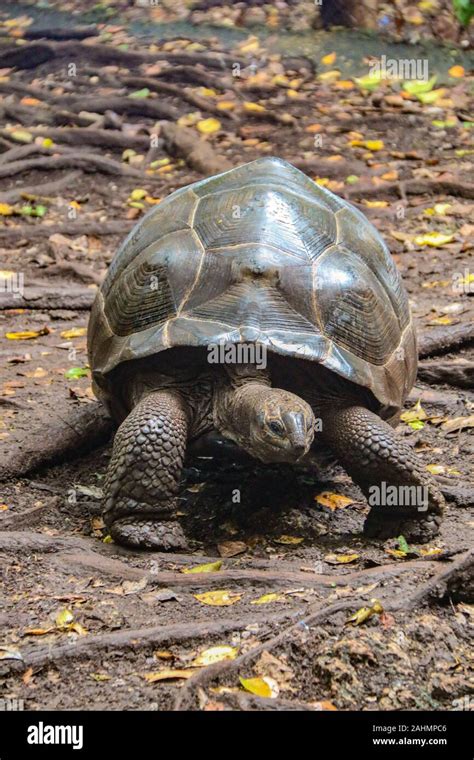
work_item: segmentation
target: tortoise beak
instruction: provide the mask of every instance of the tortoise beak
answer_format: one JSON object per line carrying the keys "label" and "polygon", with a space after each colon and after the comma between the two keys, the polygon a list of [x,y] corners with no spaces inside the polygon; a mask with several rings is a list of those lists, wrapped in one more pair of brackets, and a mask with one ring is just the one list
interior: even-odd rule
{"label": "tortoise beak", "polygon": [[301,458],[306,453],[310,446],[311,440],[306,429],[304,414],[299,412],[297,413],[285,413],[282,415],[282,419],[285,426],[287,437],[291,444],[293,450],[297,459]]}

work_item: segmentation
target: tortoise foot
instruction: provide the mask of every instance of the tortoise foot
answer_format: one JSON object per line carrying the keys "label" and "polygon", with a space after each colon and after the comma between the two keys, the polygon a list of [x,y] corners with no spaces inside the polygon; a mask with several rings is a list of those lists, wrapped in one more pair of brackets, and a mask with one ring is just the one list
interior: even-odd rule
{"label": "tortoise foot", "polygon": [[189,547],[181,526],[176,520],[166,521],[160,521],[151,519],[132,517],[117,519],[111,526],[110,533],[115,542],[136,549],[144,549],[158,551],[187,551]]}
{"label": "tortoise foot", "polygon": [[383,508],[371,510],[366,520],[364,526],[364,533],[368,538],[386,539],[403,535],[408,542],[415,543],[426,543],[435,538],[439,531],[442,520],[441,514],[428,513],[421,517],[417,516],[410,519],[393,519],[383,515]]}

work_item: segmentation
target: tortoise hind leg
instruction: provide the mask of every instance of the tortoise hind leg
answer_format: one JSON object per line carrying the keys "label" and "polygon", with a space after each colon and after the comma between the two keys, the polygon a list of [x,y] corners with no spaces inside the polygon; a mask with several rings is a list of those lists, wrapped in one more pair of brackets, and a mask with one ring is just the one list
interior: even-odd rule
{"label": "tortoise hind leg", "polygon": [[186,548],[186,540],[180,525],[173,516],[186,447],[188,423],[185,405],[181,398],[170,390],[151,392],[137,404],[119,428],[115,437],[112,456],[105,482],[105,508],[104,519],[113,539],[120,543],[133,547],[160,550],[181,550]]}
{"label": "tortoise hind leg", "polygon": [[364,527],[365,533],[372,537],[386,538],[401,534],[415,542],[427,542],[438,533],[443,511],[444,500],[436,485],[411,448],[399,438],[391,427],[368,409],[358,406],[344,406],[337,408],[327,408],[322,415],[322,436],[337,455],[340,462],[352,478],[361,488],[372,507]]}

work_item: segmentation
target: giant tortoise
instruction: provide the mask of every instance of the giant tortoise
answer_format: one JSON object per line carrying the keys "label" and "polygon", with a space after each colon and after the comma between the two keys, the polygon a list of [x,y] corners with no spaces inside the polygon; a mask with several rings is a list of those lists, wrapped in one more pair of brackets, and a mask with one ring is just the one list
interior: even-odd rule
{"label": "giant tortoise", "polygon": [[[437,533],[444,499],[414,452],[393,430],[397,416],[416,378],[417,361],[415,331],[405,290],[389,251],[376,230],[356,208],[317,184],[287,162],[274,158],[263,158],[176,191],[142,218],[117,251],[93,307],[87,336],[95,394],[107,404],[119,424],[105,486],[105,521],[114,540],[131,546],[165,550],[185,547],[184,535],[175,514],[180,478],[188,443],[214,429],[262,462],[301,462],[310,450],[331,452],[360,487],[372,506],[365,527],[369,535],[386,537],[400,533],[423,542]],[[237,349],[215,354],[216,347]],[[405,499],[408,491],[417,495],[412,501]]]}

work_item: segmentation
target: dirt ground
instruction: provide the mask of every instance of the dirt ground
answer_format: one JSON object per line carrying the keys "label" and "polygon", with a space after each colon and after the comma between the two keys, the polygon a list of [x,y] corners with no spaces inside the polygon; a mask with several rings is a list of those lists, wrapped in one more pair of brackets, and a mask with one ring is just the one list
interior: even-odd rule
{"label": "dirt ground", "polygon": [[[473,708],[472,633],[473,602],[472,566],[474,415],[472,327],[474,286],[472,256],[473,220],[472,78],[459,65],[426,93],[410,93],[391,80],[373,86],[344,76],[330,50],[317,65],[305,57],[273,54],[253,32],[225,51],[216,39],[151,41],[134,38],[125,27],[104,22],[88,40],[28,40],[29,23],[19,16],[13,25],[5,14],[0,51],[0,266],[3,285],[1,323],[0,447],[11,474],[0,486],[0,540],[2,591],[0,603],[0,688],[3,697],[23,700],[26,709],[381,710],[460,710]],[[94,405],[87,363],[85,328],[95,291],[121,239],[147,209],[174,190],[213,172],[266,155],[283,157],[363,210],[387,240],[408,291],[423,351],[419,376],[398,429],[437,479],[448,503],[439,538],[425,546],[367,540],[361,532],[368,504],[341,468],[329,467],[325,472],[259,465],[229,450],[193,451],[186,464],[180,515],[193,552],[187,555],[132,552],[110,542],[101,519],[101,488],[110,454],[110,443],[25,474],[21,456],[34,430],[43,438],[45,451],[54,447],[57,423]],[[218,606],[200,595],[218,590]],[[241,503],[231,501],[235,488],[241,489]],[[362,607],[367,614],[349,620]],[[205,564],[202,572],[183,572]],[[242,76],[231,74],[237,62]]]}

